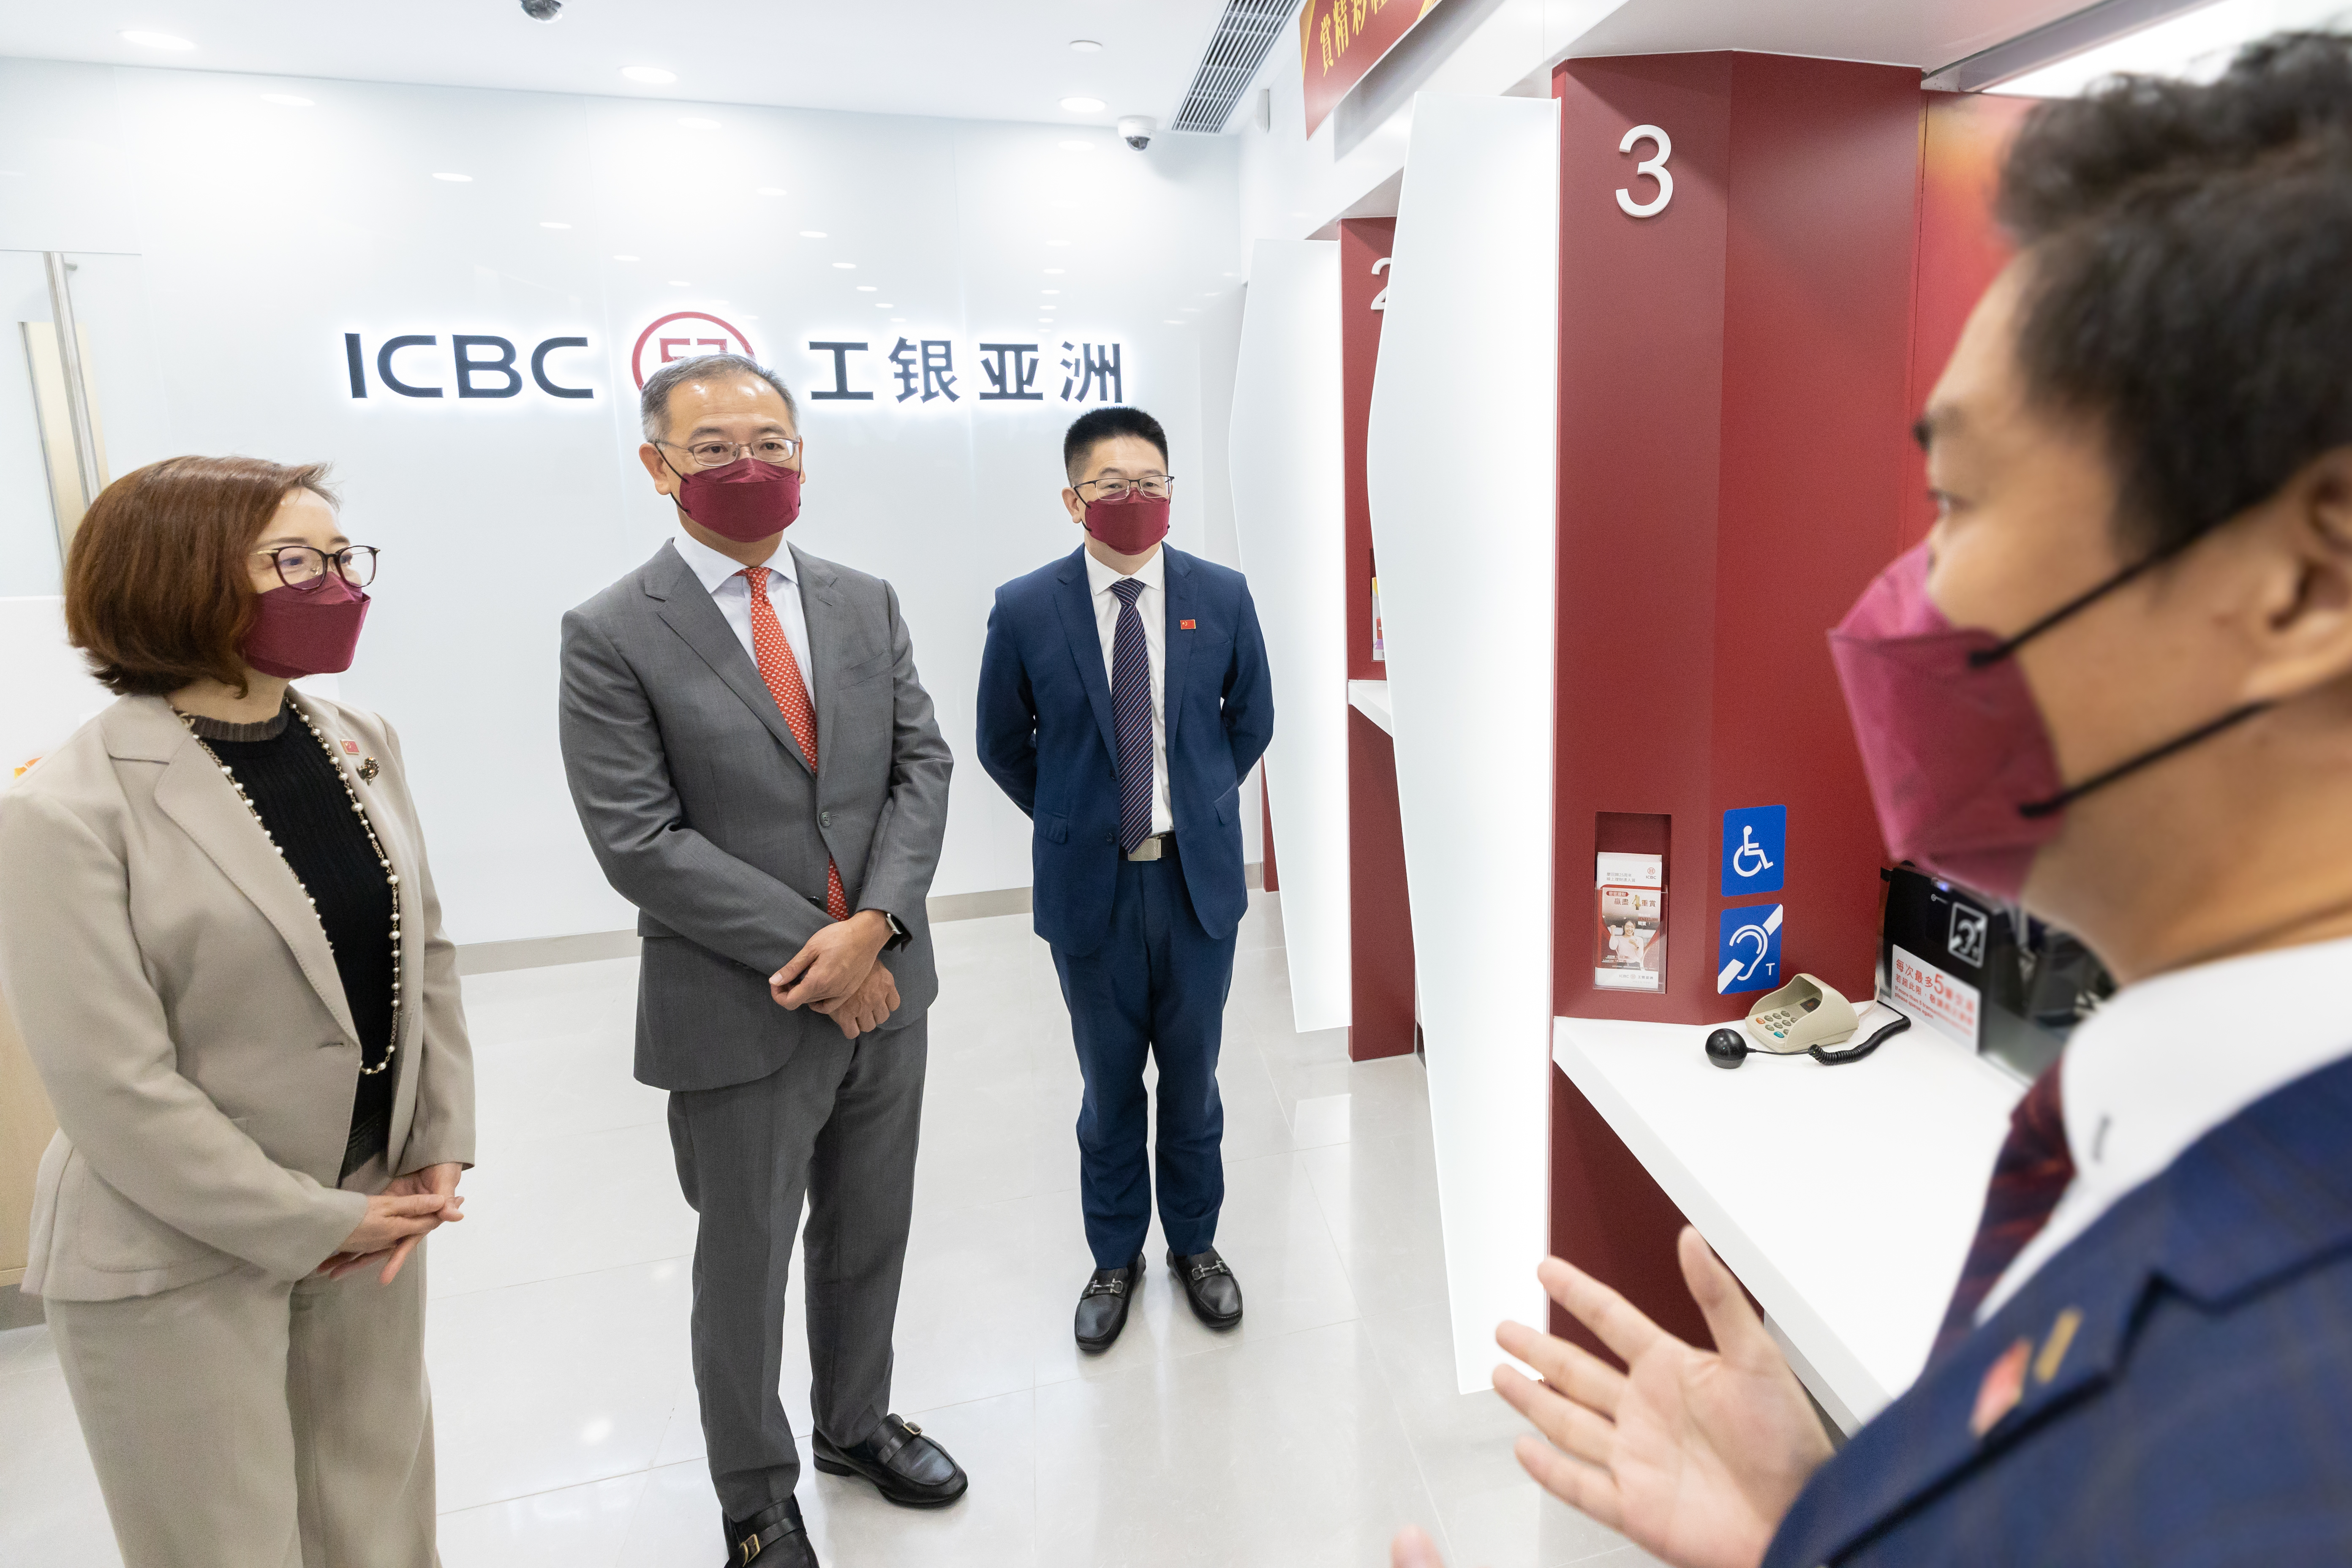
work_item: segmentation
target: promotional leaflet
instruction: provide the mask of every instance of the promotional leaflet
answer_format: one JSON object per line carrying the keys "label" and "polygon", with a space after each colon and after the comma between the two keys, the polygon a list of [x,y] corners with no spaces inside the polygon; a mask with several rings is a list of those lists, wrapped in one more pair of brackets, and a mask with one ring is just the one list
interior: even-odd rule
{"label": "promotional leaflet", "polygon": [[1663,992],[1665,984],[1665,942],[1664,928],[1664,856],[1602,851],[1595,858],[1598,920],[1594,984],[1608,989]]}

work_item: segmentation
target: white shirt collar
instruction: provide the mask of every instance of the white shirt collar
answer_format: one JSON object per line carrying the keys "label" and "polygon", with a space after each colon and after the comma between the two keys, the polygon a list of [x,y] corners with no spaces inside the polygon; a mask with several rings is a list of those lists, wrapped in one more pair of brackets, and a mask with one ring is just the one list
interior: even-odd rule
{"label": "white shirt collar", "polygon": [[[1107,595],[1114,584],[1126,579],[1121,574],[1102,563],[1090,552],[1084,552],[1091,594],[1096,596]],[[1166,549],[1163,544],[1131,575],[1150,589],[1163,589]]]}
{"label": "white shirt collar", "polygon": [[2081,1198],[2107,1203],[2155,1175],[2200,1137],[2271,1092],[2352,1051],[2352,1023],[2344,1004],[2347,983],[2352,980],[2352,938],[2223,959],[2157,976],[2124,988],[2075,1030],[2063,1059],[2063,1104]]}
{"label": "white shirt collar", "polygon": [[[738,577],[745,569],[741,563],[697,540],[681,529],[673,541],[674,546],[708,592],[716,595],[730,578]],[[796,568],[790,547],[780,542],[774,555],[764,563],[775,580],[796,588]]]}

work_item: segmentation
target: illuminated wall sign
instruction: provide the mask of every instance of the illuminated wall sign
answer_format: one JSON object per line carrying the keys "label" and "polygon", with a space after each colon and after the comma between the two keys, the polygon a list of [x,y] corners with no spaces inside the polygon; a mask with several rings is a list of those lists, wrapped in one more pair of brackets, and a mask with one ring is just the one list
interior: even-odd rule
{"label": "illuminated wall sign", "polygon": [[[520,395],[525,386],[516,342],[507,337],[487,334],[451,334],[446,362],[459,399],[507,399]],[[446,394],[438,381],[440,356],[425,353],[440,347],[439,334],[408,333],[385,338],[372,356],[375,381],[390,392],[406,398],[440,399]],[[548,362],[551,353],[589,347],[585,335],[541,339],[530,352],[528,363],[530,378],[546,395],[564,399],[590,399],[595,395],[593,388],[560,384],[552,378]],[[361,332],[343,333],[350,395],[357,400],[370,397],[369,357]]]}
{"label": "illuminated wall sign", "polygon": [[[953,339],[910,340],[901,335],[885,351],[870,341],[811,340],[807,346],[830,381],[809,393],[812,401],[876,402],[877,385],[891,405],[959,403],[969,395],[978,403],[1058,402],[1067,404],[1124,402],[1123,343],[1064,341],[1053,363],[1061,371],[1058,390],[1049,394],[1055,377],[1042,374],[1051,345],[1037,342],[979,342],[961,345]],[[959,367],[958,348],[965,351]]]}
{"label": "illuminated wall sign", "polygon": [[1299,12],[1303,103],[1307,135],[1311,137],[1334,107],[1394,45],[1434,6],[1438,0],[1309,0]]}
{"label": "illuminated wall sign", "polygon": [[755,361],[759,358],[746,336],[729,321],[701,311],[683,310],[661,316],[640,331],[632,352],[632,373],[638,389],[642,389],[648,374],[673,361],[714,353],[735,353]]}

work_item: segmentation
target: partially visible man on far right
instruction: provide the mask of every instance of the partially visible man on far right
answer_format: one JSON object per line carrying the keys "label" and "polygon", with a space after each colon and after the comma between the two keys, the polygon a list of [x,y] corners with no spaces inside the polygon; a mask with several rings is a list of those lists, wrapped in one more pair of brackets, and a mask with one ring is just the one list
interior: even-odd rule
{"label": "partially visible man on far right", "polygon": [[[1686,1230],[1680,1261],[1719,1350],[1706,1352],[1669,1336],[1605,1285],[1555,1258],[1538,1271],[1551,1295],[1628,1363],[1623,1373],[1559,1339],[1507,1323],[1497,1339],[1546,1381],[1497,1370],[1496,1387],[1552,1441],[1521,1438],[1520,1460],[1548,1488],[1675,1565],[2339,1564],[2352,1559],[2352,39],[2306,34],[2254,45],[2210,86],[2132,78],[2035,109],[2007,158],[2000,209],[2021,252],[1979,303],[1920,422],[1940,520],[1860,601],[1832,641],[1890,850],[2010,900],[2081,936],[2124,984],[2019,1105],[1937,1346],[1916,1384],[1834,1455],[1797,1381],[1727,1269]],[[1398,1568],[1436,1564],[1428,1538],[1410,1530],[1394,1545]],[[1964,710],[1979,744],[1958,753],[1945,741]]]}

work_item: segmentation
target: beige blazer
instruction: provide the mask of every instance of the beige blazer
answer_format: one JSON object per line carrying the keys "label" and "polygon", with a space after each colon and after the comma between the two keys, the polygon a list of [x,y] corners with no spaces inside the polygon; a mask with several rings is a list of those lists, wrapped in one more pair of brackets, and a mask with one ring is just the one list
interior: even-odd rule
{"label": "beige blazer", "polygon": [[[66,1300],[100,1300],[155,1294],[248,1264],[278,1279],[300,1279],[334,1252],[364,1215],[364,1195],[337,1189],[362,1051],[328,942],[298,883],[231,787],[163,698],[121,698],[0,795],[0,976],[59,1123],[37,1177],[25,1291]],[[472,1070],[452,944],[446,937],[395,736],[376,716],[300,694],[296,700],[329,737],[400,879],[403,1008],[388,1152],[394,1173],[475,1158]],[[373,782],[359,777],[367,758],[379,763]]]}

